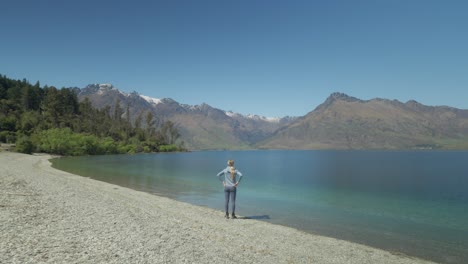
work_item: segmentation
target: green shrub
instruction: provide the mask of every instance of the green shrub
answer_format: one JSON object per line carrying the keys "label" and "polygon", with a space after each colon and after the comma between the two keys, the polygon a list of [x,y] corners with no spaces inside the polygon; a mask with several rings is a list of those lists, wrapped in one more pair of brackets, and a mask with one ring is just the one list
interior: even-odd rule
{"label": "green shrub", "polygon": [[14,143],[16,140],[16,134],[15,132],[7,131],[0,131],[0,142],[9,143]]}
{"label": "green shrub", "polygon": [[16,143],[16,151],[21,153],[30,154],[35,150],[35,147],[32,141],[27,136],[23,136],[19,138]]}
{"label": "green shrub", "polygon": [[118,147],[114,140],[112,138],[108,137],[101,139],[99,143],[99,153],[102,154],[114,154],[119,153],[118,151]]}
{"label": "green shrub", "polygon": [[90,155],[102,154],[104,153],[100,153],[99,142],[98,138],[94,136],[91,135],[75,134],[75,136],[77,139],[80,151],[83,154],[78,154],[81,155],[85,154]]}
{"label": "green shrub", "polygon": [[0,117],[0,130],[9,131],[16,131],[16,126],[18,121],[16,117],[12,115],[8,116]]}
{"label": "green shrub", "polygon": [[159,151],[162,152],[170,152],[177,151],[178,149],[176,145],[172,144],[170,145],[163,145],[159,146]]}
{"label": "green shrub", "polygon": [[38,149],[43,152],[62,155],[70,155],[74,152],[73,148],[76,148],[76,143],[73,138],[73,133],[70,128],[54,128],[56,129],[51,129],[39,132],[36,137],[38,142]]}
{"label": "green shrub", "polygon": [[40,133],[34,135],[35,140],[39,150],[43,152],[62,155],[70,155],[74,156],[81,155],[108,154],[117,153],[114,141],[109,138],[100,139],[93,135],[89,135],[76,133],[73,133],[70,128],[62,128],[60,129],[56,128],[39,132]]}
{"label": "green shrub", "polygon": [[36,150],[43,152],[67,156],[87,155],[106,154],[133,154],[141,152],[150,152],[157,151],[166,152],[177,151],[178,149],[176,145],[162,145],[158,147],[154,142],[144,142],[142,143],[136,139],[131,139],[129,143],[121,142],[117,142],[113,139],[109,137],[103,138],[99,138],[96,136],[87,134],[75,133],[69,128],[55,128],[52,129],[36,132],[30,138],[18,140],[21,150],[26,152]]}

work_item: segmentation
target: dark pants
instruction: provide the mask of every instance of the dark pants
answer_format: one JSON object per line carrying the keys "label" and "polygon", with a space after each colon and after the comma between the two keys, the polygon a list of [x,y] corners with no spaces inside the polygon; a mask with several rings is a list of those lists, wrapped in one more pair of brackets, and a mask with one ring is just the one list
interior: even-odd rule
{"label": "dark pants", "polygon": [[225,212],[228,213],[229,203],[230,199],[231,200],[232,208],[232,212],[234,215],[235,211],[236,192],[236,187],[232,187],[225,187],[224,191],[225,195]]}

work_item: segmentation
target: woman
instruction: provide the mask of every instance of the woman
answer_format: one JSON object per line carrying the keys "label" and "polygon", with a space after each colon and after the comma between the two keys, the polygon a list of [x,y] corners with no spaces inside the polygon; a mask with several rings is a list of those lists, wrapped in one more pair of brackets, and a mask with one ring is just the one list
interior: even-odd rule
{"label": "woman", "polygon": [[223,170],[217,174],[218,178],[222,181],[224,187],[225,199],[225,210],[226,214],[225,217],[229,220],[229,215],[228,211],[229,207],[229,201],[231,201],[232,209],[232,213],[231,217],[236,220],[235,210],[236,190],[239,183],[242,177],[242,175],[239,171],[234,168],[234,160],[228,160],[228,166]]}

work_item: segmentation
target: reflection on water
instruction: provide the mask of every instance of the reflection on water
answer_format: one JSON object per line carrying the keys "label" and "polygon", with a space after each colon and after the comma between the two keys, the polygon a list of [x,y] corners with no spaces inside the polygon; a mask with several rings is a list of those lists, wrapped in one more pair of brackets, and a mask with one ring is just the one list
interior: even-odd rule
{"label": "reflection on water", "polygon": [[214,151],[206,152],[102,156],[63,158],[52,161],[55,167],[92,178],[180,200],[222,210],[224,198],[221,185],[215,174],[224,168],[228,159],[236,160],[235,166],[245,175],[239,187],[237,204],[238,214],[261,220],[290,226],[309,232],[322,234],[447,263],[461,263],[468,258],[468,163],[468,152],[318,151]]}

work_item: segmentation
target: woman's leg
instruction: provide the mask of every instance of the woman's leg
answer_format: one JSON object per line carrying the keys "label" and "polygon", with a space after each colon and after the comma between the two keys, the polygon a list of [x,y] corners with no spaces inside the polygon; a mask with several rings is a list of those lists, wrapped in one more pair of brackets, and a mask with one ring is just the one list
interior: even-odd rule
{"label": "woman's leg", "polygon": [[230,191],[231,199],[232,208],[232,212],[233,216],[235,214],[236,198],[236,190],[235,186],[231,192]]}
{"label": "woman's leg", "polygon": [[230,191],[227,187],[224,189],[225,197],[225,211],[227,215],[228,213],[228,208],[230,197]]}

